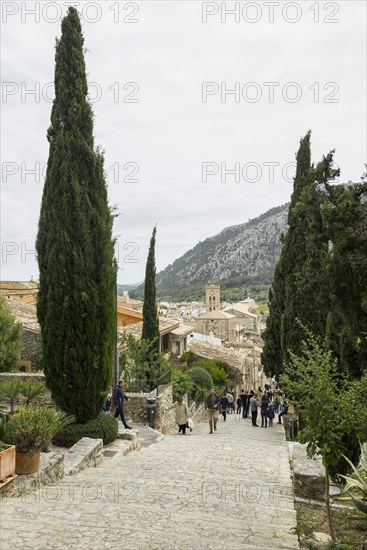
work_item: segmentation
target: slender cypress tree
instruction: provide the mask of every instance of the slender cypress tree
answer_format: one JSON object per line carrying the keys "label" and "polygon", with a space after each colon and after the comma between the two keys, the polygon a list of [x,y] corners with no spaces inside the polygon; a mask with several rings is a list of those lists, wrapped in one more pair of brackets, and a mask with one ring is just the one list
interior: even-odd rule
{"label": "slender cypress tree", "polygon": [[276,266],[274,277],[269,298],[269,316],[267,320],[266,329],[263,335],[264,343],[264,350],[262,356],[262,361],[267,374],[280,374],[283,370],[282,364],[285,357],[285,348],[289,340],[287,332],[293,330],[300,331],[294,322],[295,316],[293,305],[290,301],[290,290],[295,286],[297,273],[297,265],[304,262],[306,255],[304,236],[307,229],[307,221],[300,211],[300,203],[303,192],[309,181],[309,173],[311,164],[310,145],[310,131],[301,139],[299,149],[296,156],[297,165],[292,196],[288,214],[288,230],[284,238],[281,253]]}
{"label": "slender cypress tree", "polygon": [[159,324],[156,299],[156,275],[155,252],[156,231],[156,227],[154,227],[150,243],[146,266],[144,289],[143,322],[142,339],[148,340],[151,344],[151,349],[155,349],[159,353]]}
{"label": "slender cypress tree", "polygon": [[36,246],[37,250],[40,276],[37,312],[41,328],[44,368],[47,384],[56,403],[66,412],[75,415],[78,422],[84,422],[98,415],[103,404],[104,392],[110,385],[112,374],[115,320],[116,313],[115,298],[116,270],[112,232],[113,217],[108,204],[103,155],[94,145],[92,109],[87,99],[88,90],[83,49],[84,40],[77,10],[71,7],[62,22],[62,36],[56,43],[55,68],[55,95],[51,115],[51,124],[48,131],[49,155],[41,208]]}
{"label": "slender cypress tree", "polygon": [[267,376],[278,376],[283,371],[282,366],[281,331],[281,319],[284,311],[285,293],[285,280],[283,271],[284,261],[284,245],[274,273],[274,278],[269,293],[269,316],[266,324],[266,328],[262,335],[264,342],[264,346],[262,354],[262,363]]}
{"label": "slender cypress tree", "polygon": [[[297,318],[315,333],[321,336],[325,335],[327,308],[323,296],[323,280],[326,266],[328,251],[327,239],[323,233],[320,209],[321,203],[321,197],[318,187],[325,175],[320,162],[315,170],[311,165],[310,131],[301,141],[299,150],[297,154],[297,167],[288,219],[289,227],[286,238],[286,245],[284,257],[285,266],[285,296],[284,311],[281,321],[281,342],[283,361],[289,359],[289,351],[299,354],[303,345],[304,336],[299,324],[294,321]],[[332,175],[328,171],[328,177]]]}

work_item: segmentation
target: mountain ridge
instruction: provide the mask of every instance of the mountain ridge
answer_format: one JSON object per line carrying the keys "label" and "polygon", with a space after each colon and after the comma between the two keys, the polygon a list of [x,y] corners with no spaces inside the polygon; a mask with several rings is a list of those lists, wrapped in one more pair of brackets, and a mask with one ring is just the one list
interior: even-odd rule
{"label": "mountain ridge", "polygon": [[[271,281],[276,262],[279,256],[281,247],[281,236],[287,229],[288,203],[274,207],[247,222],[227,227],[215,235],[201,241],[157,274],[156,278],[157,296],[161,298],[182,298],[186,293],[189,299],[192,293],[204,295],[204,285],[210,283],[220,283],[223,288],[231,288],[231,280],[236,279],[240,287],[244,285],[243,293],[252,283],[259,284],[264,279],[262,293],[266,293]],[[141,285],[132,291],[132,296],[142,298],[145,285]]]}

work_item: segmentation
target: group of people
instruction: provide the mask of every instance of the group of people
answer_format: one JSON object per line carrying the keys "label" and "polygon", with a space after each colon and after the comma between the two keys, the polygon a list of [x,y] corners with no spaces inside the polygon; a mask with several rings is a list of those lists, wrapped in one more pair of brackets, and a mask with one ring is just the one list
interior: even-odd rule
{"label": "group of people", "polygon": [[227,394],[223,393],[221,398],[220,399],[220,411],[223,416],[223,419],[225,422],[227,413],[230,414],[235,413],[234,397],[234,393],[228,391]]}
{"label": "group of people", "polygon": [[[237,407],[237,414],[242,414],[242,418],[247,419],[251,414],[252,426],[257,427],[258,410],[260,407],[261,421],[261,427],[265,428],[272,427],[276,412],[278,415],[278,423],[281,423],[282,416],[288,412],[288,405],[285,400],[281,401],[280,396],[269,391],[261,392],[261,388],[259,388],[261,396],[259,400],[258,394],[252,389],[248,394],[242,389],[240,394],[236,401]],[[208,415],[210,434],[217,430],[218,417],[220,412],[225,422],[227,414],[235,413],[235,398],[233,392],[223,393],[221,397],[217,395],[216,390],[212,388],[206,400],[206,406],[208,411]],[[116,409],[115,416],[116,420],[119,416],[125,429],[133,429],[127,424],[124,412],[124,401],[129,399],[124,390],[124,381],[120,378],[112,393],[112,387],[109,391],[103,409],[106,414],[110,414],[113,398]],[[192,430],[192,423],[189,413],[188,405],[184,402],[182,397],[178,397],[176,402],[171,406],[175,409],[176,421],[180,434],[185,435],[187,429]]]}
{"label": "group of people", "polygon": [[[240,394],[236,401],[237,407],[237,414],[242,414],[242,418],[245,419],[251,415],[252,425],[258,427],[257,421],[258,413],[260,407],[261,421],[261,427],[265,428],[272,427],[276,413],[278,413],[278,422],[280,425],[282,416],[288,412],[288,405],[285,401],[281,402],[279,395],[275,395],[270,391],[261,392],[261,388],[259,388],[262,397],[258,399],[258,394],[252,389],[248,394],[242,389]],[[209,417],[209,424],[210,434],[217,430],[217,424],[219,412],[221,413],[225,422],[227,413],[234,411],[234,398],[233,392],[223,393],[220,399],[213,387],[206,401]],[[233,406],[229,406],[232,402]]]}

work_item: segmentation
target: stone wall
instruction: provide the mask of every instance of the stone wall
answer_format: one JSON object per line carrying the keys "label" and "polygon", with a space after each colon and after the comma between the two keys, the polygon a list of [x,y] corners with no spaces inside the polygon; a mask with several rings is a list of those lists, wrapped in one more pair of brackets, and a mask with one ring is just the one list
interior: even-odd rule
{"label": "stone wall", "polygon": [[41,337],[40,332],[34,331],[27,328],[23,328],[23,339],[21,357],[22,360],[28,360],[32,361],[32,371],[36,371],[41,368],[41,359],[42,355],[41,342]]}
{"label": "stone wall", "polygon": [[9,372],[5,373],[0,373],[0,383],[9,380],[18,380],[20,379],[24,381],[41,382],[45,385],[45,376],[43,372],[26,373],[20,372],[15,372],[7,373]]}
{"label": "stone wall", "polygon": [[124,410],[126,418],[130,419],[136,423],[146,423],[147,421],[146,403],[149,396],[152,396],[152,394],[144,393],[133,393],[127,392],[128,400],[124,402]]}
{"label": "stone wall", "polygon": [[154,428],[162,432],[163,434],[168,433],[172,433],[177,431],[177,426],[175,420],[175,411],[172,407],[173,403],[173,396],[172,385],[167,385],[163,391],[159,394],[158,399],[158,405],[157,409],[156,422]]}
{"label": "stone wall", "polygon": [[[167,385],[157,396],[153,393],[128,393],[128,401],[126,401],[124,406],[126,418],[137,423],[147,423],[147,397],[156,397],[157,401],[156,415],[154,428],[164,434],[177,432],[177,426],[175,420],[175,409],[172,407],[173,403],[172,385]],[[195,424],[201,422],[207,421],[207,411],[202,403],[197,408],[195,402],[189,406],[190,416]],[[185,401],[188,402],[187,396],[183,396]]]}

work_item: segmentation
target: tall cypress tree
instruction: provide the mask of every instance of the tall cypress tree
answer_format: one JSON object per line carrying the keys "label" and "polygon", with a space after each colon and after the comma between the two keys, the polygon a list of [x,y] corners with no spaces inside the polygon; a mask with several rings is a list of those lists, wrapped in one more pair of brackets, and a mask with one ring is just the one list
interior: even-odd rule
{"label": "tall cypress tree", "polygon": [[297,164],[293,190],[288,215],[288,230],[284,238],[281,253],[276,266],[274,277],[269,298],[269,315],[266,325],[266,329],[263,335],[264,345],[262,360],[267,375],[281,373],[283,369],[282,364],[286,354],[285,350],[288,343],[288,332],[292,330],[299,331],[294,320],[296,316],[290,294],[296,285],[296,279],[298,275],[297,265],[304,263],[306,255],[306,249],[304,241],[304,237],[307,230],[307,221],[304,215],[300,210],[301,198],[305,188],[309,183],[309,173],[311,164],[310,143],[310,130],[300,141],[300,145],[296,157]]}
{"label": "tall cypress tree", "polygon": [[261,359],[265,372],[267,376],[278,376],[283,371],[282,364],[281,333],[281,319],[284,311],[285,293],[284,260],[284,244],[276,266],[273,281],[269,293],[269,316],[266,323],[266,328],[262,335],[264,342],[264,346]]}
{"label": "tall cypress tree", "polygon": [[317,165],[316,169],[311,165],[310,140],[310,131],[301,141],[299,150],[297,154],[297,167],[288,219],[289,227],[286,238],[285,261],[286,269],[285,298],[284,311],[281,322],[281,342],[283,361],[289,360],[289,350],[297,354],[301,352],[304,336],[299,324],[295,322],[297,318],[317,335],[325,336],[327,306],[324,296],[325,283],[324,279],[328,253],[328,246],[327,239],[323,231],[321,213],[322,196],[318,188],[335,175],[332,166],[332,152]]}
{"label": "tall cypress tree", "polygon": [[74,415],[79,422],[84,422],[98,415],[103,404],[104,392],[111,383],[116,309],[115,300],[116,270],[112,232],[113,218],[108,203],[103,154],[94,146],[92,109],[87,99],[88,90],[83,49],[84,40],[77,10],[71,7],[62,22],[62,36],[56,43],[55,68],[55,95],[51,115],[51,124],[48,131],[49,155],[36,244],[40,276],[37,312],[41,328],[44,369],[47,384],[56,403],[66,412]]}
{"label": "tall cypress tree", "polygon": [[367,182],[345,187],[339,186],[326,186],[327,191],[326,200],[322,210],[322,215],[326,234],[331,244],[328,265],[329,305],[330,310],[327,327],[327,336],[329,345],[338,357],[340,367],[348,372],[353,377],[360,377],[366,369],[367,361],[367,289],[365,281],[367,269],[367,202],[365,198],[367,194]]}
{"label": "tall cypress tree", "polygon": [[159,353],[159,324],[156,299],[156,275],[155,252],[156,231],[156,227],[154,227],[150,243],[146,266],[144,289],[143,322],[142,339],[148,340],[151,344],[151,349],[155,349]]}

